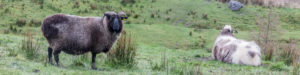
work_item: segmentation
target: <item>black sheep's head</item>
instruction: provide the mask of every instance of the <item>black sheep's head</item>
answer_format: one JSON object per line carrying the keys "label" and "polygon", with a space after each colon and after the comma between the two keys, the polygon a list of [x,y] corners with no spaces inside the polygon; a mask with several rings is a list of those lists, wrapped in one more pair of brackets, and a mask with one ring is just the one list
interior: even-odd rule
{"label": "black sheep's head", "polygon": [[106,12],[104,15],[104,17],[106,17],[108,23],[109,31],[112,32],[120,33],[122,31],[123,25],[122,20],[127,19],[126,14],[124,12],[120,12],[117,14],[114,12]]}

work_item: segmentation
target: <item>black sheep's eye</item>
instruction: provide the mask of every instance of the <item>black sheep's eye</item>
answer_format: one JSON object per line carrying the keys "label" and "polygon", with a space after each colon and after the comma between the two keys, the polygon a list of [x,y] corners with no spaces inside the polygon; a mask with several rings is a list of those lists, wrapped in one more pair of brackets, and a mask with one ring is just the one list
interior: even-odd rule
{"label": "black sheep's eye", "polygon": [[232,31],[228,30],[226,31],[230,32]]}

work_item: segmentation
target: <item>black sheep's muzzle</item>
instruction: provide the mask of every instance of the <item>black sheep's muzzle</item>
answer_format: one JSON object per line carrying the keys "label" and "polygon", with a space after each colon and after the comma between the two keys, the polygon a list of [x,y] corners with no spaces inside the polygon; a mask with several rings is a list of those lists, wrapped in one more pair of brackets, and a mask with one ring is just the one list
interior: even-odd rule
{"label": "black sheep's muzzle", "polygon": [[115,18],[114,20],[112,29],[115,31],[119,31],[120,30],[120,26],[119,19]]}

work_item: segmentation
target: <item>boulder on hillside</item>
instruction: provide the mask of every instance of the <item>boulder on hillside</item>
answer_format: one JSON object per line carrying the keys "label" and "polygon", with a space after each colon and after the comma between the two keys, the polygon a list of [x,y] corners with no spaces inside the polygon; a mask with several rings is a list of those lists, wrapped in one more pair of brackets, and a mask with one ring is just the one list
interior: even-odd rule
{"label": "boulder on hillside", "polygon": [[243,8],[243,4],[237,1],[235,1],[231,0],[228,4],[228,7],[232,9],[230,10],[236,11],[241,10],[239,9]]}

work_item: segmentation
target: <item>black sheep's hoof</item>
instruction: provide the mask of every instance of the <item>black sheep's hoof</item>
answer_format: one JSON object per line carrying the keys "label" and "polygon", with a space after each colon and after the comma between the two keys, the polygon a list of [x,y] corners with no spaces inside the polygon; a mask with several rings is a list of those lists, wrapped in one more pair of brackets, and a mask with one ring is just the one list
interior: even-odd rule
{"label": "black sheep's hoof", "polygon": [[92,63],[91,68],[94,70],[98,70],[98,68],[94,65],[96,64]]}
{"label": "black sheep's hoof", "polygon": [[93,70],[98,70],[98,68],[96,67],[92,67]]}
{"label": "black sheep's hoof", "polygon": [[53,62],[49,62],[49,64],[54,65],[54,63]]}
{"label": "black sheep's hoof", "polygon": [[61,65],[59,64],[57,64],[57,67],[61,67]]}

